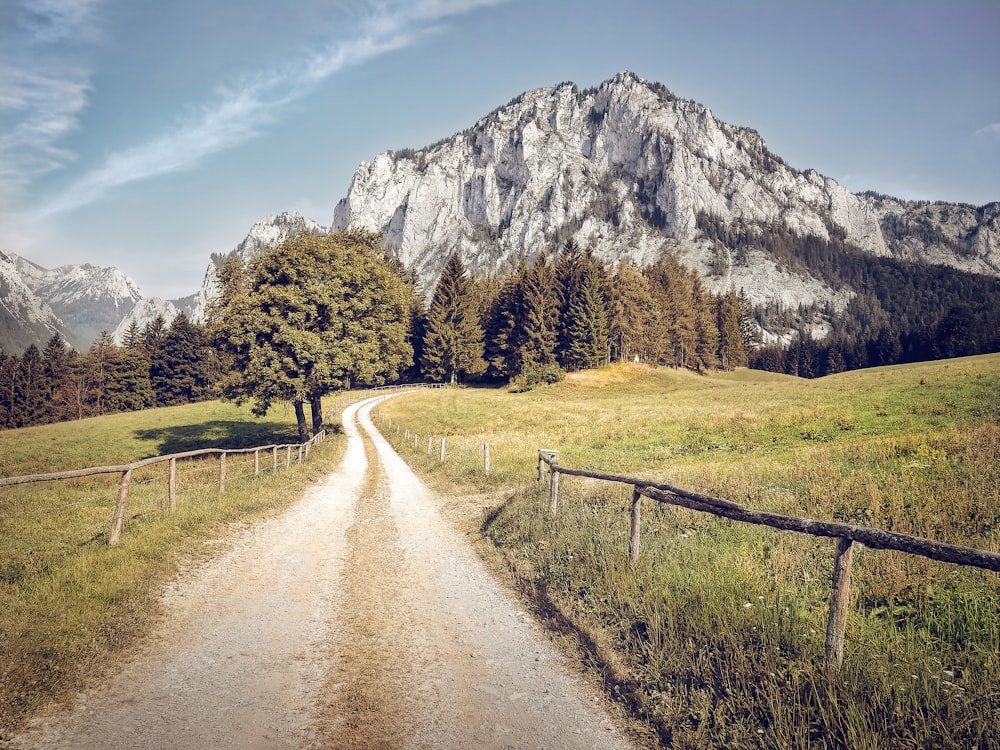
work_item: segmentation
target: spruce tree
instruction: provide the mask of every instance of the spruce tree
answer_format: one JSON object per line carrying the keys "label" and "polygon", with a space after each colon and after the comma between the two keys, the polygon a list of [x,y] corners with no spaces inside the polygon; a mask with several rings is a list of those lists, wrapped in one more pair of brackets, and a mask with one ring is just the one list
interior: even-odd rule
{"label": "spruce tree", "polygon": [[693,354],[694,362],[688,365],[699,371],[716,367],[718,363],[718,353],[719,335],[715,305],[697,272],[692,272],[692,298],[694,315],[695,337],[695,344]]}
{"label": "spruce tree", "polygon": [[567,353],[571,345],[570,328],[572,323],[571,302],[581,283],[586,262],[586,256],[574,240],[570,239],[565,244],[555,263],[556,293],[559,310],[559,319],[557,337],[557,356],[561,364],[568,369],[572,369],[568,364]]}
{"label": "spruce tree", "polygon": [[483,333],[470,283],[461,260],[457,254],[453,254],[446,263],[434,292],[427,318],[427,324],[423,345],[422,369],[426,376],[437,381],[455,383],[467,375],[476,375],[485,371]]}
{"label": "spruce tree", "polygon": [[46,381],[42,358],[37,346],[33,342],[21,355],[15,374],[14,409],[13,408],[15,426],[22,427],[42,423],[46,416]]}
{"label": "spruce tree", "polygon": [[0,428],[10,428],[15,426],[15,398],[17,367],[18,362],[17,357],[7,354],[0,349]]}
{"label": "spruce tree", "polygon": [[748,353],[746,349],[740,322],[740,313],[738,296],[734,287],[730,287],[728,291],[717,300],[717,325],[719,336],[719,358],[722,369],[730,370],[748,365]]}
{"label": "spruce tree", "polygon": [[647,339],[653,319],[653,300],[647,279],[633,266],[623,261],[618,267],[612,279],[609,307],[609,335],[612,351],[612,357],[622,361],[631,360],[635,358],[648,359]]}
{"label": "spruce tree", "polygon": [[537,377],[546,380],[558,379],[557,353],[559,313],[555,271],[543,252],[530,267],[522,274],[520,288],[520,325],[521,333],[518,344],[519,354],[517,358],[519,362],[518,375],[532,371],[531,378]]}
{"label": "spruce tree", "polygon": [[61,403],[61,393],[69,373],[71,361],[71,357],[62,338],[59,334],[54,334],[47,343],[42,355],[43,369],[45,380],[46,422],[58,421],[65,418]]}
{"label": "spruce tree", "polygon": [[569,327],[567,331],[567,347],[564,353],[564,366],[570,370],[574,370],[599,367],[607,362],[609,349],[606,303],[604,299],[600,275],[596,265],[588,264],[584,268],[581,280],[570,300],[568,311]]}
{"label": "spruce tree", "polygon": [[506,278],[500,287],[485,317],[485,356],[490,377],[509,380],[519,373],[521,365],[519,357],[522,337],[521,321],[523,320],[522,299],[524,277],[529,272],[523,258],[514,272]]}
{"label": "spruce tree", "polygon": [[[191,322],[182,312],[174,319],[163,337],[160,347],[151,354],[148,379],[154,393],[157,405],[166,406],[192,403],[209,398],[212,394],[212,354],[208,337],[203,328]],[[128,363],[128,368],[134,368],[130,374],[129,388],[141,389],[140,360],[133,358]],[[135,403],[142,393],[127,391],[116,394],[122,402]]]}

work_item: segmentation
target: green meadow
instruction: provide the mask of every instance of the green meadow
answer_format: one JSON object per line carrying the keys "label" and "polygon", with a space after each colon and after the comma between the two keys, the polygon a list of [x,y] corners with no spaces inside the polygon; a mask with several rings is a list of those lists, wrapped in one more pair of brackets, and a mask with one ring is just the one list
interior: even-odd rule
{"label": "green meadow", "polygon": [[[838,675],[825,674],[823,656],[834,541],[750,526],[644,500],[641,554],[635,566],[628,561],[629,487],[562,476],[558,513],[547,513],[547,484],[536,482],[537,448],[556,449],[564,466],[648,477],[774,512],[875,527],[993,551],[1000,550],[1000,355],[849,372],[811,381],[749,370],[708,374],[620,365],[569,376],[563,383],[523,393],[471,388],[420,392],[382,404],[377,422],[407,459],[439,490],[476,496],[484,507],[480,524],[497,560],[553,628],[573,632],[613,697],[625,703],[670,747],[1000,748],[1000,575],[892,552],[863,549],[856,553],[844,665]],[[484,473],[482,444],[490,445],[491,473]],[[446,437],[446,459],[442,464],[437,446]]]}
{"label": "green meadow", "polygon": [[[176,511],[169,511],[165,463],[134,471],[120,544],[109,548],[108,537],[120,474],[0,488],[0,680],[0,740],[48,700],[66,695],[104,671],[109,660],[143,634],[156,617],[157,593],[182,562],[218,551],[217,541],[228,529],[284,508],[335,465],[343,451],[343,435],[337,432],[311,450],[309,460],[286,467],[282,451],[277,472],[272,472],[272,454],[262,455],[260,477],[254,478],[253,454],[227,458],[225,491],[220,493],[219,458],[177,462]],[[0,476],[13,476],[133,462],[143,458],[209,447],[233,448],[298,442],[294,414],[276,407],[266,418],[253,417],[247,408],[219,402],[208,402],[0,432]]]}

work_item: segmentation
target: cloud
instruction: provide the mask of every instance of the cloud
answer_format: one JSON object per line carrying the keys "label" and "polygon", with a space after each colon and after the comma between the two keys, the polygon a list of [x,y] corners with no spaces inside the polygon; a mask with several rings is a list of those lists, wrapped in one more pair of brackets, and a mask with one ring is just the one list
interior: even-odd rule
{"label": "cloud", "polygon": [[434,29],[434,22],[508,0],[424,0],[417,3],[403,3],[397,6],[378,5],[353,36],[336,40],[327,46],[295,60],[282,71],[249,75],[238,84],[218,89],[216,98],[191,115],[179,118],[168,131],[140,145],[111,154],[103,163],[40,207],[38,218],[71,211],[98,200],[114,188],[161,175],[195,168],[205,157],[240,145],[258,136],[267,125],[280,117],[290,104],[310,94],[324,81],[344,69],[409,46]]}
{"label": "cloud", "polygon": [[1000,123],[993,123],[975,131],[974,135],[979,136],[984,136],[1000,138]]}
{"label": "cloud", "polygon": [[0,19],[0,68],[4,69],[0,81],[0,181],[7,193],[17,193],[38,177],[71,161],[75,155],[59,145],[66,136],[78,128],[80,114],[88,105],[92,73],[87,63],[85,50],[88,43],[100,35],[95,19],[98,0],[23,0],[4,6]]}

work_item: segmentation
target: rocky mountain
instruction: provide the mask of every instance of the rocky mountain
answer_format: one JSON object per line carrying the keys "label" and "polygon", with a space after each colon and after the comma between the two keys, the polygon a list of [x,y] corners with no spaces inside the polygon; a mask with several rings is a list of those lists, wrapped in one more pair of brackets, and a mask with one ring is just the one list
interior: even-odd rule
{"label": "rocky mountain", "polygon": [[45,302],[36,295],[18,269],[18,257],[12,254],[0,253],[0,350],[7,352],[19,352],[33,343],[43,344],[56,333],[68,339],[68,331],[65,325]]}
{"label": "rocky mountain", "polygon": [[137,284],[117,267],[103,268],[89,264],[61,266],[55,269],[46,269],[23,258],[17,258],[16,263],[21,275],[40,299],[44,300],[65,324],[69,334],[68,342],[74,347],[85,348],[104,330],[113,331],[125,315],[129,313],[143,296]]}
{"label": "rocky mountain", "polygon": [[102,330],[112,331],[142,297],[139,287],[120,270],[114,267],[102,268],[87,264],[62,266],[55,269],[47,269],[13,253],[6,253],[3,274],[5,288],[0,290],[0,303],[11,317],[3,326],[5,351],[18,351],[32,342],[42,343],[55,332],[59,332],[72,347],[86,349]]}
{"label": "rocky mountain", "polygon": [[[857,195],[813,170],[797,171],[771,152],[758,132],[718,121],[706,106],[676,97],[663,86],[625,72],[593,89],[581,91],[571,83],[527,92],[483,118],[469,129],[421,150],[386,151],[357,169],[346,197],[334,208],[333,229],[362,228],[381,231],[398,258],[416,271],[429,292],[449,254],[457,251],[472,272],[500,273],[542,251],[553,253],[570,237],[612,265],[623,259],[645,267],[666,251],[676,253],[685,264],[699,270],[716,293],[734,284],[759,305],[815,305],[831,311],[843,310],[855,291],[775,256],[763,245],[739,252],[705,232],[706,225],[752,235],[778,227],[799,237],[836,238],[869,254],[945,265],[982,274],[1000,275],[1000,202],[981,207],[956,204],[909,202],[875,194]],[[818,334],[825,322],[816,320]]]}

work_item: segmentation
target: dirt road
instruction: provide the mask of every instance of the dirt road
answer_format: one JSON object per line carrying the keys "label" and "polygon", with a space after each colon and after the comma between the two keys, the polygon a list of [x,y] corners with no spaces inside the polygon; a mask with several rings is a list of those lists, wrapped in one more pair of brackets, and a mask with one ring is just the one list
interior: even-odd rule
{"label": "dirt road", "polygon": [[622,748],[631,747],[587,687],[566,668],[562,658],[518,604],[490,577],[463,538],[441,516],[430,493],[371,425],[371,400],[349,408],[343,417],[350,444],[341,466],[283,515],[258,524],[231,541],[222,554],[181,576],[164,596],[165,619],[152,638],[110,683],[80,694],[71,710],[38,718],[14,745],[25,748],[543,748]]}

